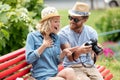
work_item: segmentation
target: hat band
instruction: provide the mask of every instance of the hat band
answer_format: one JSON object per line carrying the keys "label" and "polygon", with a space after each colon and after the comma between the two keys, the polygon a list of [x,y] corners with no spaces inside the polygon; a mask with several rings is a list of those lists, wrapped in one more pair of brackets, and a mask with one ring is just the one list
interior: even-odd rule
{"label": "hat band", "polygon": [[88,16],[89,14],[89,12],[83,12],[72,10],[71,11],[71,12],[76,14],[84,16]]}

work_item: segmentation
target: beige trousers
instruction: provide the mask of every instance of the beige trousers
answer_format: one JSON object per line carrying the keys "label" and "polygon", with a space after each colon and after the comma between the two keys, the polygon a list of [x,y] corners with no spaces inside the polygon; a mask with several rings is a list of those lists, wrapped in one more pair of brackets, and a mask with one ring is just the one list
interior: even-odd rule
{"label": "beige trousers", "polygon": [[78,78],[78,80],[103,80],[103,77],[102,76],[96,67],[88,68],[86,68],[80,64],[75,65],[69,66],[73,68]]}

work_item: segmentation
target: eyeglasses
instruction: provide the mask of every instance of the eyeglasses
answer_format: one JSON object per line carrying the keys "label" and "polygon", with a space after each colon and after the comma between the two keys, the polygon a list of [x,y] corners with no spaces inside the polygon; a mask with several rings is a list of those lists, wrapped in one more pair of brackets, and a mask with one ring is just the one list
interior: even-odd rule
{"label": "eyeglasses", "polygon": [[69,20],[73,20],[76,24],[77,23],[83,19],[79,20],[78,18],[74,18],[70,16],[68,16]]}

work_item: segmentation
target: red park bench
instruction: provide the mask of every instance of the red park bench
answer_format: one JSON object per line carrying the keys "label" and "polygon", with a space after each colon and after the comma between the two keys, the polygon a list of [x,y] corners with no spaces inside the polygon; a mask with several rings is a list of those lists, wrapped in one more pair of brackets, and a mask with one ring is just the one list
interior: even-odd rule
{"label": "red park bench", "polygon": [[[2,56],[0,56],[0,80],[17,80],[15,79],[21,77],[25,80],[27,80],[30,75],[30,71],[31,65],[27,64],[25,58],[25,48],[22,48],[17,50]],[[112,72],[111,74],[110,71],[110,70],[105,68],[105,66],[97,66],[97,67],[99,71],[102,75],[104,79],[105,80],[112,80],[113,76]],[[62,66],[59,66],[58,69],[61,70],[65,67]]]}

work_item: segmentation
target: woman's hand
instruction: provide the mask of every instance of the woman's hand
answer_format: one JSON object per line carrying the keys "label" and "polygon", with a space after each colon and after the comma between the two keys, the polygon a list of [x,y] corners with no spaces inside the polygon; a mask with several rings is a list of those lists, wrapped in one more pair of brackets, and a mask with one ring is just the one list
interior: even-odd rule
{"label": "woman's hand", "polygon": [[51,47],[53,44],[53,40],[48,36],[44,36],[43,44],[37,49],[39,54],[42,54],[43,52],[47,47]]}
{"label": "woman's hand", "polygon": [[50,37],[44,36],[43,44],[47,49],[47,47],[51,47],[53,45],[53,41]]}
{"label": "woman's hand", "polygon": [[70,48],[68,48],[64,49],[63,52],[66,53],[66,56],[71,56],[73,53],[74,52],[80,47],[78,46]]}
{"label": "woman's hand", "polygon": [[73,53],[78,47],[72,47],[74,48],[69,48],[63,49],[62,53],[61,54],[61,58],[64,58],[65,56],[70,57],[71,57],[71,56]]}
{"label": "woman's hand", "polygon": [[68,49],[70,48],[65,48],[67,49],[64,49],[62,53],[66,56],[68,56],[72,55],[72,52]]}

